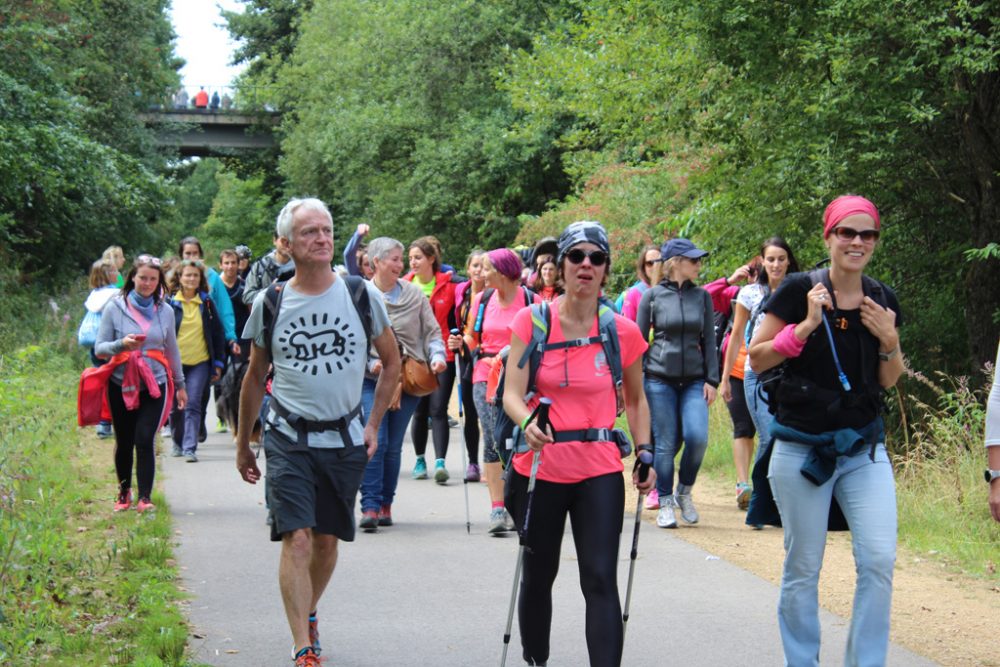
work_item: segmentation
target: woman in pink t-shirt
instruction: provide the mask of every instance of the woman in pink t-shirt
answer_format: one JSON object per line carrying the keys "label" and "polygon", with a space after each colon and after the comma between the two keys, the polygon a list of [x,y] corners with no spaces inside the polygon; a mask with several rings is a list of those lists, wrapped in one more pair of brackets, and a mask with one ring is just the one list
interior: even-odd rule
{"label": "woman in pink t-shirt", "polygon": [[521,261],[516,253],[506,248],[489,251],[483,259],[482,273],[486,286],[485,290],[474,297],[469,312],[472,323],[466,330],[466,343],[476,359],[472,377],[474,399],[481,424],[484,444],[483,465],[491,501],[490,534],[500,534],[514,529],[514,522],[504,508],[504,484],[502,476],[501,455],[507,460],[506,454],[498,449],[503,444],[494,442],[492,411],[486,400],[486,388],[488,376],[499,352],[510,343],[510,323],[519,311],[537,300],[534,294],[520,284]]}
{"label": "woman in pink t-shirt", "polygon": [[[551,427],[544,432],[533,421],[525,427],[525,438],[530,450],[515,455],[507,502],[518,525],[522,527],[528,503],[527,487],[534,451],[540,454],[524,556],[519,612],[523,657],[530,664],[545,664],[548,658],[552,607],[551,590],[558,569],[565,518],[570,516],[580,571],[581,586],[587,606],[586,635],[591,665],[620,665],[623,636],[616,572],[624,506],[623,466],[617,445],[611,440],[565,441],[568,432],[586,429],[613,429],[622,406],[636,443],[650,444],[650,417],[643,389],[642,357],[647,347],[635,323],[615,314],[623,374],[621,402],[601,341],[549,350],[543,354],[535,380],[538,395],[552,400],[550,415]],[[548,344],[599,336],[598,299],[611,267],[606,230],[597,222],[576,222],[567,227],[559,238],[558,266],[566,292],[552,303]],[[504,409],[514,422],[522,425],[537,404],[537,397],[526,403],[523,398],[528,389],[528,368],[511,362],[506,369]],[[513,320],[509,359],[520,360],[532,335],[532,311],[520,311]],[[633,482],[643,493],[653,487],[656,477],[652,472],[643,484],[634,473]]]}

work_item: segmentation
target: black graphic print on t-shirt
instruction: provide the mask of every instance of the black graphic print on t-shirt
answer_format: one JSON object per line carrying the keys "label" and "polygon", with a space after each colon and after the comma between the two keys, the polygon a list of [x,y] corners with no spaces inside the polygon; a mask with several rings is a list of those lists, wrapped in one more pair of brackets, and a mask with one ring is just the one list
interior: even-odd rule
{"label": "black graphic print on t-shirt", "polygon": [[309,317],[300,317],[290,322],[280,333],[277,339],[281,351],[293,358],[292,366],[303,373],[317,375],[322,371],[328,375],[341,370],[351,362],[359,352],[360,348],[356,333],[338,316],[331,317],[328,313],[314,313]]}

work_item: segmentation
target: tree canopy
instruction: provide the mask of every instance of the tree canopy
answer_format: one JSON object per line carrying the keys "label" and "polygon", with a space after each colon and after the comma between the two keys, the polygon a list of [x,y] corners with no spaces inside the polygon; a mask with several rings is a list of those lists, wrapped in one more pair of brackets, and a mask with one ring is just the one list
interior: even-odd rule
{"label": "tree canopy", "polygon": [[[609,164],[667,166],[686,156],[687,168],[675,169],[675,180],[688,195],[680,210],[670,207],[669,188],[660,201],[649,201],[644,216],[668,233],[692,234],[714,251],[713,267],[730,267],[755,253],[757,243],[775,232],[786,236],[805,258],[820,259],[818,228],[825,203],[845,191],[865,194],[879,205],[887,228],[874,271],[899,289],[910,312],[908,338],[925,344],[908,350],[917,360],[942,362],[987,361],[995,351],[1000,291],[996,259],[965,262],[962,252],[1000,238],[998,120],[1000,105],[998,2],[826,0],[795,4],[749,0],[665,3],[648,0],[586,2],[586,11],[534,37],[532,48],[516,53],[504,82],[516,109],[526,113],[531,127],[565,126],[560,136],[572,173],[582,180]],[[545,229],[544,218],[531,229]]]}
{"label": "tree canopy", "polygon": [[127,239],[133,247],[159,242],[154,222],[168,200],[164,182],[158,171],[162,159],[135,113],[163,100],[177,83],[176,66],[171,47],[172,30],[165,14],[167,0],[136,0],[95,3],[73,0],[42,2],[15,0],[0,7],[0,171],[0,243],[29,278],[55,279],[78,271],[99,255],[106,245]]}
{"label": "tree canopy", "polygon": [[[526,2],[495,3],[404,0],[389,3],[320,0],[303,9],[299,19],[283,20],[277,7],[271,13],[270,27],[298,25],[294,52],[275,67],[248,75],[244,85],[252,86],[273,75],[276,107],[286,109],[281,167],[289,192],[317,194],[330,203],[339,231],[349,233],[358,222],[371,222],[374,231],[409,239],[432,231],[451,249],[463,251],[477,244],[503,245],[517,233],[519,214],[541,212],[547,202],[563,196],[568,187],[552,137],[508,132],[517,118],[506,94],[496,88],[496,76],[512,50],[527,46],[539,23],[545,20],[544,3]],[[274,62],[268,47],[261,41],[258,61]]]}

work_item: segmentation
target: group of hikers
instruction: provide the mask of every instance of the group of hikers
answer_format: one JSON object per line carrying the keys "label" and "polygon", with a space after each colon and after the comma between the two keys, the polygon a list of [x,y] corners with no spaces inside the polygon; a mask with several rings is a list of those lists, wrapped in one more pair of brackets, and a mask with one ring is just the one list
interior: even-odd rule
{"label": "group of hikers", "polygon": [[[282,542],[279,581],[297,665],[318,665],[321,648],[316,609],[336,563],[339,543],[392,525],[403,442],[409,428],[416,455],[412,478],[448,483],[449,404],[455,390],[463,412],[463,473],[465,482],[486,481],[490,500],[488,532],[497,535],[516,530],[520,538],[518,614],[523,660],[541,666],[548,660],[553,587],[567,515],[571,521],[587,612],[585,632],[591,665],[620,665],[625,634],[616,571],[624,511],[625,460],[633,462],[630,480],[664,529],[700,522],[693,492],[708,442],[709,407],[720,393],[732,415],[736,502],[750,527],[783,526],[786,552],[777,619],[788,665],[816,665],[819,658],[818,580],[828,530],[851,529],[858,576],[845,662],[860,665],[885,664],[896,541],[895,489],[882,423],[883,395],[904,370],[898,332],[903,317],[893,289],[865,274],[882,232],[879,211],[866,198],[846,194],[831,201],[821,219],[828,267],[802,272],[791,246],[778,236],[764,239],[757,256],[725,277],[699,287],[705,250],[683,237],[642,248],[635,262],[637,281],[614,302],[605,294],[614,255],[606,230],[598,221],[576,221],[524,254],[507,247],[470,252],[462,272],[446,264],[439,239],[427,235],[406,244],[358,225],[335,268],[332,217],[322,200],[309,198],[289,200],[277,217],[273,251],[255,261],[244,245],[220,253],[220,273],[205,265],[201,244],[193,236],[180,240],[176,259],[137,255],[125,277],[120,247],[94,264],[87,310],[100,312],[87,388],[105,408],[89,411],[102,436],[115,436],[116,512],[131,508],[133,455],[137,477],[136,511],[149,511],[155,466],[154,436],[169,418],[174,455],[195,463],[211,384],[222,385],[217,401],[235,436],[238,473],[252,485],[263,478],[250,440],[261,438],[267,461],[266,494],[272,540]],[[1000,386],[994,384],[987,427],[987,447],[1000,444]],[[1000,476],[1000,446],[992,446],[987,481]],[[992,515],[1000,521],[1000,482],[991,482]],[[624,414],[628,431],[615,427]]]}

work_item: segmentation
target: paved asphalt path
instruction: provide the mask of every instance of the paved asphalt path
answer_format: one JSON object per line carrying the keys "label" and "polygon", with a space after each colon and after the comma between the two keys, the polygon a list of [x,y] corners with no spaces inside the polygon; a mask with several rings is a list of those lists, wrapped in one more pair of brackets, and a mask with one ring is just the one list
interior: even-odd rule
{"label": "paved asphalt path", "polygon": [[[396,525],[341,545],[340,561],[319,608],[324,664],[346,667],[428,665],[499,665],[518,545],[516,536],[493,538],[486,533],[489,505],[486,484],[468,484],[472,534],[466,532],[460,429],[452,429],[448,466],[453,479],[445,486],[410,479],[414,457],[411,444],[404,443],[403,469],[393,512]],[[212,434],[200,448],[196,465],[168,455],[160,458],[161,476],[175,524],[180,575],[191,596],[187,612],[193,632],[189,644],[196,662],[212,665],[290,665],[290,639],[277,584],[279,545],[268,540],[262,483],[254,487],[243,482],[235,469],[234,448],[229,433]],[[775,613],[778,591],[775,586],[703,551],[646,521],[642,525],[631,610],[622,661],[625,666],[680,665],[691,666],[782,665],[782,657]],[[550,667],[587,665],[583,606],[571,534],[564,539],[561,571],[555,585]],[[847,625],[845,619],[823,611],[822,664],[842,664]],[[627,510],[620,551],[619,583],[624,604],[634,514]],[[935,663],[894,645],[888,658],[891,666],[923,666]],[[516,612],[507,664],[522,666]],[[214,430],[214,415],[209,415],[210,431]]]}

